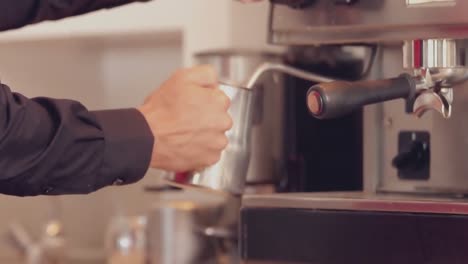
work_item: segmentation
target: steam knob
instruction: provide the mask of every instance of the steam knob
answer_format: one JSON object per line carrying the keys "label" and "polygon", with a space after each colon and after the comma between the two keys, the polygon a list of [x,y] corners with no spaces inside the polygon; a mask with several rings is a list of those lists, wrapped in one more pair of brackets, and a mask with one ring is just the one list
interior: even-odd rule
{"label": "steam knob", "polygon": [[413,141],[407,150],[398,154],[393,160],[392,165],[396,168],[401,171],[409,171],[409,170],[413,171],[418,170],[423,167],[427,165],[429,161],[429,149],[426,143],[419,141]]}
{"label": "steam knob", "polygon": [[320,116],[322,114],[323,106],[323,101],[320,93],[316,91],[311,91],[308,96],[307,104],[311,113],[316,116]]}

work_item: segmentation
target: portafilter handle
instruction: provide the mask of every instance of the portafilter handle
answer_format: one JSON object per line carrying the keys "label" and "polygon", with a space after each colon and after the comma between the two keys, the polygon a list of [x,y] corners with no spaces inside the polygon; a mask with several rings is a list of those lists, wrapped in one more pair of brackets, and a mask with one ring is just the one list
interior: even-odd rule
{"label": "portafilter handle", "polygon": [[328,119],[341,117],[354,111],[366,105],[402,98],[412,98],[416,92],[416,82],[412,76],[408,74],[403,74],[398,77],[389,79],[377,80],[371,80],[351,82],[345,81],[338,81],[322,83],[312,86],[307,93],[307,103],[310,113],[315,117],[319,119]]}

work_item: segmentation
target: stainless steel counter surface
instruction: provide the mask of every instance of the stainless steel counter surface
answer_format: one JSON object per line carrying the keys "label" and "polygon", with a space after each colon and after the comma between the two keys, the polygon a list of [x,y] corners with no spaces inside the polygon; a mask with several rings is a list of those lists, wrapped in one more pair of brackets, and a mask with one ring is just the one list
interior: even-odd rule
{"label": "stainless steel counter surface", "polygon": [[243,200],[243,208],[255,207],[256,208],[282,208],[301,209],[324,210],[343,210],[366,211],[397,212],[420,213],[468,215],[468,198],[434,197],[400,194],[367,194],[360,192],[329,192],[327,193],[301,193],[254,195],[246,195]]}

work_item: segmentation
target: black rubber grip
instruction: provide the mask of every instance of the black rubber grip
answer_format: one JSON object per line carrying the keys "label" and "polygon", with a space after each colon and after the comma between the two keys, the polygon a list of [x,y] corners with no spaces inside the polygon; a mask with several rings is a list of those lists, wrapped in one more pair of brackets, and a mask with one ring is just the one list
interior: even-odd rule
{"label": "black rubber grip", "polygon": [[350,82],[340,81],[325,83],[321,83],[311,87],[308,92],[307,97],[307,103],[311,114],[317,118],[322,119],[328,119],[340,117],[350,113],[366,105],[402,98],[410,98],[414,95],[416,88],[416,84],[414,78],[408,74],[404,74],[396,78],[380,80]]}

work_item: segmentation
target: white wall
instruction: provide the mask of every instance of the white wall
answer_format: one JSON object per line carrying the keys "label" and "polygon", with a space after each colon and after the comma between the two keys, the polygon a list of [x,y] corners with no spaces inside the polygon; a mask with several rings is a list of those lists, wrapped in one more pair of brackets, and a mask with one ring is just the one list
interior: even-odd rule
{"label": "white wall", "polygon": [[[0,74],[3,82],[9,84],[13,90],[20,92],[30,97],[37,96],[45,96],[78,100],[91,109],[131,107],[139,105],[148,94],[152,91],[176,69],[182,65],[181,41],[177,34],[169,36],[165,35],[160,38],[135,36],[131,38],[91,38],[19,43],[0,45]],[[154,196],[145,197],[142,191],[142,185],[157,183],[157,178],[152,171],[142,182],[131,186],[105,189],[88,196],[63,197],[57,198],[61,203],[68,237],[74,250],[101,250],[107,221],[112,214],[113,203],[120,204],[131,212],[144,211]],[[0,256],[8,255],[12,253],[2,238],[9,223],[18,220],[36,234],[48,213],[49,198],[20,198],[0,196],[0,210],[2,214],[0,221]],[[0,259],[0,264],[5,262]]]}
{"label": "white wall", "polygon": [[[76,99],[92,109],[128,107],[137,105],[177,67],[194,65],[193,55],[198,52],[216,49],[249,49],[264,50],[273,48],[266,44],[267,34],[268,1],[259,4],[245,5],[232,0],[157,0],[144,4],[134,4],[111,10],[106,10],[57,22],[48,22],[5,33],[0,35],[0,77],[2,81],[11,85],[13,89],[29,96],[46,96]],[[135,185],[116,188],[109,188],[88,196],[64,197],[58,198],[62,205],[68,235],[74,249],[95,250],[101,252],[106,224],[112,213],[112,207],[117,203],[130,212],[139,212],[161,197],[154,194],[143,194],[142,185],[158,182],[156,172],[150,171],[143,181]],[[36,232],[45,217],[48,206],[48,198],[19,198],[0,196],[0,211],[5,212],[0,219],[0,257],[12,253],[1,238],[8,222],[17,219]]]}
{"label": "white wall", "polygon": [[56,22],[45,22],[0,34],[0,43],[57,39],[73,37],[96,37],[113,35],[142,34],[150,35],[155,33],[179,31],[183,33],[183,59],[184,65],[192,65],[194,61],[192,55],[198,52],[215,49],[270,49],[277,50],[282,48],[267,45],[267,26],[269,11],[269,1],[250,4],[243,4],[234,0],[156,0],[145,3],[135,3],[113,9],[100,11],[76,17],[69,18]]}

